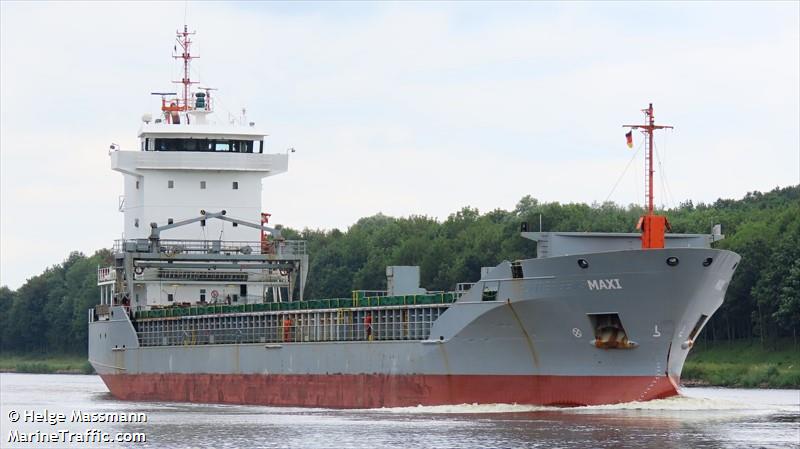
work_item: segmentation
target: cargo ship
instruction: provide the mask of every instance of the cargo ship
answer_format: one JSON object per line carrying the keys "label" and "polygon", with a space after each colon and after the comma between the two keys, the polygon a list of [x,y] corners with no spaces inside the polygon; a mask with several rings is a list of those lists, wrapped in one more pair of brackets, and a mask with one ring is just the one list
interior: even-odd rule
{"label": "cargo ship", "polygon": [[306,299],[309,257],[304,241],[285,238],[262,209],[262,180],[286,172],[291,151],[272,153],[264,149],[267,134],[243,117],[215,120],[215,89],[196,87],[190,76],[192,34],[185,25],[177,34],[176,55],[184,70],[180,92],[161,92],[160,114],[143,116],[137,151],[111,148],[111,168],[124,176],[124,193],[118,205],[124,217],[124,237],[113,244],[114,264],[97,269],[101,303],[88,311],[89,360],[114,397],[125,400],[168,401],[346,408],[364,408],[473,403],[506,403],[576,406],[651,400],[678,394],[683,363],[701,329],[721,304],[740,256],[710,246],[722,237],[717,226],[710,234],[670,234],[668,219],[655,213],[653,205],[653,133],[664,126],[655,124],[652,104],[644,110],[645,124],[628,126],[645,134],[647,209],[633,233],[533,232],[521,222],[520,237],[537,241],[537,257],[504,262],[482,269],[480,279],[466,280],[448,292],[431,292],[420,287],[418,266],[387,266],[387,291],[356,291],[346,298]]}

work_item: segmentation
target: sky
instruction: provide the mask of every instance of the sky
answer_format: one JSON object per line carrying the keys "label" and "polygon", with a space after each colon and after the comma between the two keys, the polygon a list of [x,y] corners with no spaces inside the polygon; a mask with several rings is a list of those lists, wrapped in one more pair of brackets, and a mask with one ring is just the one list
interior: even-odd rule
{"label": "sky", "polygon": [[543,201],[632,204],[644,202],[642,135],[636,135],[634,150],[626,148],[623,125],[643,122],[642,108],[653,102],[657,122],[676,128],[657,135],[656,205],[673,207],[684,201],[708,202],[800,183],[800,2],[561,2],[373,2],[336,3],[226,2],[4,2],[0,2],[0,284],[14,289],[77,249],[88,255],[111,244],[122,233],[122,216],[116,206],[123,189],[121,174],[111,171],[108,150],[111,142],[134,151],[143,113],[157,113],[158,99],[148,93],[172,89],[179,70],[171,57],[175,31],[186,22],[196,34],[192,77],[217,89],[219,115],[236,115],[246,107],[248,118],[270,134],[266,151],[283,152],[292,147],[288,173],[264,179],[263,209],[273,214],[273,221],[298,229],[346,229],[360,218],[380,213],[393,216],[424,215],[442,219],[468,205],[484,212],[499,208],[509,210],[526,194]]}

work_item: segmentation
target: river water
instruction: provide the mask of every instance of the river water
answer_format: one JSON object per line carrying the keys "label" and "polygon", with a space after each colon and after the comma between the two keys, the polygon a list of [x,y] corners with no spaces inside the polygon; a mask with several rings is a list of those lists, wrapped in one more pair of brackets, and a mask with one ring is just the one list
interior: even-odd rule
{"label": "river water", "polygon": [[[111,397],[99,376],[0,374],[0,403],[2,410],[1,448],[43,447],[222,448],[300,447],[305,448],[362,448],[503,447],[556,448],[565,447],[697,448],[758,447],[769,448],[800,447],[800,390],[774,390],[703,388],[684,388],[683,396],[662,400],[606,406],[564,408],[509,405],[470,405],[362,410],[340,410],[145,402],[139,403],[118,401]],[[73,411],[90,413],[144,412],[146,423],[71,422]],[[60,421],[55,414],[64,413],[65,422],[35,422],[46,410],[49,416],[38,419]],[[137,437],[132,434],[143,434],[147,442],[123,442]],[[48,444],[42,434],[59,434]],[[100,435],[122,442],[99,442]],[[30,443],[23,442],[25,434],[37,440]],[[59,439],[72,438],[73,443],[59,443]],[[89,442],[78,443],[80,437]]]}

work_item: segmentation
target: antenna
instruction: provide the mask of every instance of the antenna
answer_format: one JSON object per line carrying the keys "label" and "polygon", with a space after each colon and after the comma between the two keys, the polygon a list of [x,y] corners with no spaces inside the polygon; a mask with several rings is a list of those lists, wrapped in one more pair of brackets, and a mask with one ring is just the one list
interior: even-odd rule
{"label": "antenna", "polygon": [[[189,95],[189,89],[191,84],[196,84],[197,82],[190,81],[190,61],[199,57],[191,55],[190,48],[192,42],[188,37],[197,33],[195,32],[188,32],[188,26],[184,25],[183,31],[177,31],[176,36],[177,44],[181,47],[181,51],[180,55],[173,55],[173,58],[183,60],[184,70],[183,78],[179,81],[172,81],[175,83],[183,84],[183,97],[178,104],[178,109],[184,111],[190,110]],[[174,49],[177,51],[177,45]]]}
{"label": "antenna", "polygon": [[654,116],[654,110],[651,102],[647,109],[642,110],[646,117],[646,124],[642,125],[623,125],[623,127],[634,129],[640,129],[646,138],[645,167],[646,206],[648,215],[654,215],[653,180],[654,171],[653,166],[653,131],[659,129],[673,129],[673,126],[665,125],[655,125]]}
{"label": "antenna", "polygon": [[[184,85],[183,86],[182,98],[173,98],[167,99],[167,96],[176,96],[178,93],[170,92],[153,92],[152,95],[160,95],[162,98],[162,104],[161,109],[164,114],[167,123],[181,124],[180,112],[187,112],[196,108],[204,109],[208,112],[209,108],[203,100],[202,104],[199,100],[196,107],[190,99],[190,86],[198,82],[190,80],[190,61],[199,57],[191,54],[190,48],[193,41],[188,37],[197,33],[188,31],[188,26],[184,24],[183,31],[176,31],[176,44],[173,49],[175,53],[173,59],[182,59],[184,71],[182,80],[172,82]],[[207,91],[206,94],[198,94],[198,98],[207,96]],[[186,114],[186,123],[189,124],[189,115]],[[178,55],[178,46],[182,47]]]}

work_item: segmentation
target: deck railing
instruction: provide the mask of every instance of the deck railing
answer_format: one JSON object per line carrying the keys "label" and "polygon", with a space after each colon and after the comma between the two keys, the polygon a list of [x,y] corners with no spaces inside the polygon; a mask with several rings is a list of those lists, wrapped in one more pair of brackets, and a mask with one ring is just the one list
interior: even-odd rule
{"label": "deck railing", "polygon": [[116,270],[112,267],[97,267],[97,283],[106,282],[110,282],[116,280]]}
{"label": "deck railing", "polygon": [[468,292],[475,284],[476,283],[457,283],[455,292],[456,298],[459,298]]}
{"label": "deck railing", "polygon": [[247,296],[247,304],[243,304],[241,300],[225,306],[224,300],[229,292],[219,292],[216,300],[213,304],[207,299],[208,303],[204,304],[187,305],[179,300],[167,307],[153,308],[136,312],[135,319],[142,320],[157,318],[171,318],[187,316],[236,314],[256,312],[266,312],[308,310],[404,306],[448,305],[456,299],[454,293],[444,293],[424,295],[385,296],[375,297],[367,297],[355,299],[349,298],[338,298],[281,302],[262,303],[260,297]]}
{"label": "deck railing", "polygon": [[[211,240],[192,240],[160,239],[158,252],[169,254],[241,254],[245,255],[254,254],[259,254],[281,256],[297,256],[306,255],[306,241],[302,240],[241,241]],[[115,240],[113,249],[117,254],[126,251],[137,251],[146,252],[149,248],[150,241],[146,239],[128,239],[124,240]]]}
{"label": "deck railing", "polygon": [[451,304],[436,304],[423,306],[397,307],[377,309],[313,311],[299,311],[228,316],[190,316],[179,319],[146,320],[136,324],[140,345],[145,346],[203,345],[210,344],[266,343],[358,341],[428,340],[433,323]]}

